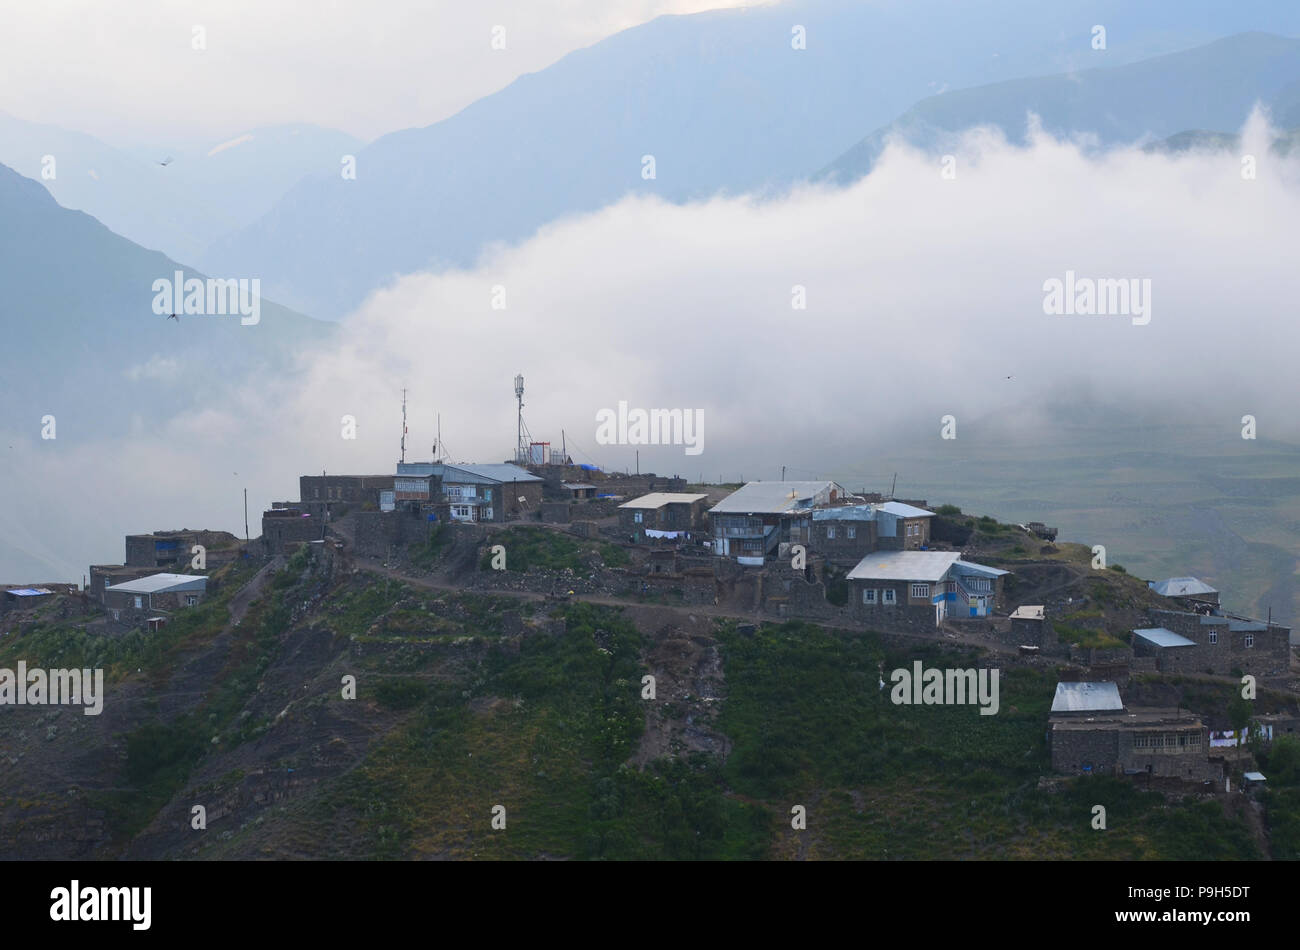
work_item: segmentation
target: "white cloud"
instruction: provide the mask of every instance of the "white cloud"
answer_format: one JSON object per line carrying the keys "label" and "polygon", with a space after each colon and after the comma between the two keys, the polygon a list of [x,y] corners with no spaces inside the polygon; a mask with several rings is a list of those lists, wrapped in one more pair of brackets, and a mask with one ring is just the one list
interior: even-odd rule
{"label": "white cloud", "polygon": [[[1097,399],[1124,415],[1222,424],[1224,440],[1235,440],[1242,414],[1257,416],[1262,438],[1294,436],[1292,382],[1299,334],[1291,310],[1300,288],[1294,261],[1294,222],[1300,219],[1300,164],[1268,153],[1265,124],[1257,117],[1246,129],[1243,149],[1258,156],[1259,177],[1243,181],[1234,151],[1165,156],[1125,148],[1098,155],[1038,133],[1027,148],[1012,148],[991,133],[972,133],[957,150],[957,178],[944,181],[938,159],[895,146],[887,150],[872,175],[848,189],[806,188],[775,199],[728,198],[680,207],[641,197],[551,224],[525,244],[492,250],[474,270],[412,275],[377,293],[344,322],[337,344],[305,356],[301,373],[225,391],[205,411],[147,429],[133,441],[25,467],[34,497],[57,497],[71,518],[88,505],[104,528],[69,536],[66,551],[82,560],[111,558],[124,532],[187,524],[242,530],[237,491],[247,484],[253,508],[296,495],[299,473],[392,471],[400,434],[400,391],[409,388],[408,458],[427,457],[440,413],[444,438],[458,459],[501,461],[512,452],[515,433],[513,375],[526,376],[525,416],[534,436],[560,444],[562,431],[575,458],[617,467],[634,465],[634,448],[597,446],[595,413],[626,399],[631,406],[704,410],[706,452],[696,459],[677,447],[641,448],[641,469],[692,477],[775,477],[784,463],[812,473],[939,439],[939,415],[955,413],[964,439],[985,438],[999,424],[1028,433],[1054,422],[1058,410]],[[1152,280],[1151,323],[1135,327],[1128,317],[1044,315],[1043,282],[1068,270],[1088,276]],[[92,500],[75,487],[88,470],[102,489]],[[791,287],[806,287],[808,309],[791,310]],[[358,419],[356,441],[339,436],[345,413]],[[493,285],[506,287],[507,310],[490,309]]]}

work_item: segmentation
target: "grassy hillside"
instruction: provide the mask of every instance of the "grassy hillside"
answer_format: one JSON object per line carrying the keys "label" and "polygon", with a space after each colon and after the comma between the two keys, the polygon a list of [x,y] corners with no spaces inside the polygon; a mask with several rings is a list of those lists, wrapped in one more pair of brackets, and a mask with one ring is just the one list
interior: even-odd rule
{"label": "grassy hillside", "polygon": [[[1044,736],[1055,672],[1027,667],[1002,670],[999,713],[982,717],[975,706],[895,706],[877,683],[897,666],[976,666],[980,656],[934,644],[899,649],[869,631],[838,631],[796,622],[742,632],[735,621],[659,606],[552,605],[504,596],[455,592],[335,569],[330,551],[303,551],[261,585],[235,624],[234,595],[252,572],[245,565],[226,568],[214,597],[153,637],[104,638],[49,616],[0,648],[0,665],[103,664],[111,684],[102,717],[27,707],[0,718],[0,754],[23,766],[0,773],[0,818],[10,830],[7,857],[656,859],[1245,858],[1293,853],[1289,788],[1272,791],[1266,819],[1276,839],[1258,838],[1239,807],[1220,798],[1170,800],[1117,780],[1052,780]],[[1189,683],[1181,700],[1210,714],[1223,700],[1213,687]],[[1095,804],[1108,809],[1107,831],[1090,827]],[[190,826],[194,805],[206,808],[207,829]],[[806,809],[807,830],[790,827],[795,805]],[[647,673],[659,683],[654,700],[642,697]],[[1154,677],[1142,689],[1184,689]],[[496,806],[504,807],[505,828],[492,827]]]}

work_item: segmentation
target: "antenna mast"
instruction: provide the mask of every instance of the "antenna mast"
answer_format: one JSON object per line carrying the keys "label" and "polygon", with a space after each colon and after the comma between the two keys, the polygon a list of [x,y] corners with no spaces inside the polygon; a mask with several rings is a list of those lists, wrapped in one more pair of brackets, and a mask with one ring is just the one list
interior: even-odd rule
{"label": "antenna mast", "polygon": [[520,374],[515,377],[515,393],[518,405],[517,418],[517,438],[516,461],[521,462],[527,460],[527,447],[524,441],[524,432],[522,418],[522,398],[524,391],[524,377]]}
{"label": "antenna mast", "polygon": [[403,429],[400,446],[401,450],[400,457],[400,461],[404,464],[405,458],[405,438],[407,433],[406,412],[406,391],[405,387],[402,392],[402,407]]}

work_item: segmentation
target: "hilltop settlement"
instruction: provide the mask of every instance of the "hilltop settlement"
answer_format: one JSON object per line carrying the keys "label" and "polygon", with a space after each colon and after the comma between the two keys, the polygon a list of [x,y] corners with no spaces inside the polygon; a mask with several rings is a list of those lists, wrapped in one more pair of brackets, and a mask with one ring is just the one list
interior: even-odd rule
{"label": "hilltop settlement", "polygon": [[[1142,584],[1122,571],[1085,563],[1044,524],[1010,526],[965,515],[956,507],[847,490],[833,480],[753,481],[737,486],[687,485],[682,478],[600,472],[534,442],[503,463],[399,462],[391,475],[301,475],[297,500],[276,501],[262,513],[260,537],[242,540],[220,531],[172,530],[126,536],[123,563],[90,565],[86,589],[58,584],[12,586],[3,591],[3,626],[21,636],[25,618],[56,601],[60,617],[79,616],[104,636],[159,629],[212,594],[212,575],[231,561],[263,562],[273,568],[306,547],[344,574],[373,571],[434,581],[447,587],[558,601],[653,603],[756,621],[804,620],[839,629],[867,628],[900,644],[928,640],[979,646],[991,667],[1024,665],[1056,670],[1060,680],[1046,725],[1053,769],[1063,775],[1106,773],[1232,788],[1232,768],[1249,783],[1266,781],[1241,755],[1243,737],[1265,742],[1297,730],[1295,705],[1242,723],[1212,722],[1186,708],[1151,705],[1137,685],[1148,673],[1243,680],[1295,696],[1297,682],[1289,627],[1232,613],[1220,601],[1220,592],[1190,576]],[[547,554],[577,550],[567,564]]]}

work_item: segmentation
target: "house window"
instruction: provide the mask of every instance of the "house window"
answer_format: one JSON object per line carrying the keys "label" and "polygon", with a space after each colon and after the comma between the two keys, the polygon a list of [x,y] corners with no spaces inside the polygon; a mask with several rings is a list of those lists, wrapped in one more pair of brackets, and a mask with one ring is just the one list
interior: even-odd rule
{"label": "house window", "polygon": [[864,588],[862,592],[862,600],[864,604],[874,605],[877,601],[877,589],[866,589]]}
{"label": "house window", "polygon": [[112,609],[113,620],[120,620],[120,611],[116,609]]}
{"label": "house window", "polygon": [[836,529],[834,525],[827,525],[827,531],[826,536],[828,540],[835,539],[836,537]]}
{"label": "house window", "polygon": [[643,523],[643,512],[637,510],[634,514],[634,523],[640,524]]}
{"label": "house window", "polygon": [[492,521],[493,517],[493,510],[491,507],[488,507],[480,509],[480,520]]}
{"label": "house window", "polygon": [[911,584],[911,597],[914,599],[928,599],[930,589],[928,584]]}
{"label": "house window", "polygon": [[856,539],[856,527],[852,525],[846,526],[846,535],[848,539]]}
{"label": "house window", "polygon": [[1135,735],[1133,741],[1134,748],[1147,748],[1149,743],[1149,738],[1145,735]]}
{"label": "house window", "polygon": [[1164,744],[1164,735],[1152,735],[1150,738],[1150,744],[1153,749],[1163,748]]}
{"label": "house window", "polygon": [[1247,649],[1253,647],[1254,643],[1254,638],[1253,634],[1246,634],[1244,638],[1244,645]]}
{"label": "house window", "polygon": [[134,604],[135,608],[140,609],[143,607],[143,598],[140,596],[134,596]]}
{"label": "house window", "polygon": [[467,505],[451,505],[451,514],[453,518],[461,520],[472,520],[472,507]]}
{"label": "house window", "polygon": [[896,603],[896,591],[892,588],[886,588],[883,592],[883,603],[887,605],[891,605]]}
{"label": "house window", "polygon": [[1211,631],[1208,635],[1208,641],[1210,645],[1217,644],[1218,640],[1218,636],[1217,632]]}
{"label": "house window", "polygon": [[198,596],[191,594],[186,596],[185,600],[186,606],[193,606],[197,605],[198,601]]}

